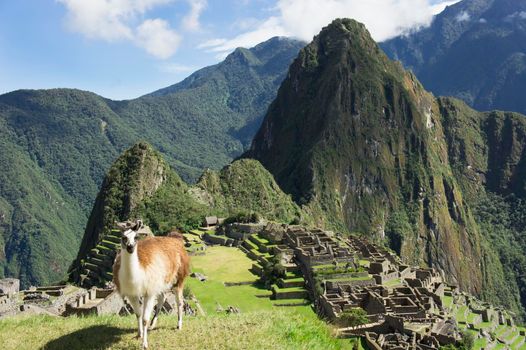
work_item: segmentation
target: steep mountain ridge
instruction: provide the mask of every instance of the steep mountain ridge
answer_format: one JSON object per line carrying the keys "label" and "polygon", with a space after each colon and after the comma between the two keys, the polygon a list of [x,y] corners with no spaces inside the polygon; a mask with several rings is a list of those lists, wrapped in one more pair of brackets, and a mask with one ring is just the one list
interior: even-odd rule
{"label": "steep mountain ridge", "polygon": [[[105,174],[119,154],[139,140],[149,141],[165,156],[168,163],[186,180],[196,181],[204,168],[219,169],[241,153],[258,126],[290,63],[304,43],[289,39],[275,38],[252,49],[239,49],[222,62],[194,73],[185,81],[151,95],[128,101],[112,101],[92,93],[73,89],[31,90],[20,90],[0,96],[0,129],[2,133],[5,153],[1,156],[6,168],[16,175],[4,177],[5,181],[0,187],[1,214],[4,218],[0,240],[0,275],[20,276],[24,285],[50,283],[64,275],[68,260],[74,258],[71,248],[78,245],[90,211]],[[45,196],[13,195],[13,187],[28,193],[40,193],[37,183],[60,198],[55,200],[69,209],[58,213],[54,210],[39,210],[43,206],[51,206]],[[58,266],[54,272],[29,268],[28,258],[30,250],[45,251],[45,256],[32,252],[38,264],[45,266],[52,262]],[[237,59],[239,51],[258,58],[253,61]],[[25,175],[28,168],[40,181],[31,180]],[[36,231],[45,232],[39,236],[39,246],[33,238]],[[20,272],[26,264],[29,270],[25,275]],[[18,205],[23,206],[25,210],[14,210]]]}
{"label": "steep mountain ridge", "polygon": [[437,95],[453,96],[458,97],[477,109],[482,110],[500,109],[526,113],[526,103],[520,93],[526,85],[526,0],[464,0],[446,8],[443,12],[435,17],[430,27],[397,37],[380,44],[390,58],[402,61],[404,65],[414,71],[425,87]]}
{"label": "steep mountain ridge", "polygon": [[[256,158],[274,175],[278,184],[320,222],[326,226],[358,232],[386,241],[408,262],[431,265],[442,271],[449,280],[478,295],[482,294],[518,310],[518,287],[512,280],[508,291],[498,290],[507,283],[502,264],[480,231],[468,201],[471,197],[463,191],[468,186],[465,177],[458,175],[458,167],[462,166],[452,152],[450,123],[444,123],[448,103],[463,106],[461,118],[475,118],[485,116],[454,100],[438,99],[426,92],[415,76],[387,58],[363,26],[355,21],[345,19],[335,21],[321,31],[310,44],[300,51],[249,150],[243,157]],[[515,115],[513,121],[522,125],[523,121]],[[500,143],[505,144],[506,140],[495,135]],[[520,157],[512,150],[513,159]],[[486,155],[477,150],[479,157]],[[474,192],[482,190],[480,185]],[[515,171],[511,165],[510,174]]]}

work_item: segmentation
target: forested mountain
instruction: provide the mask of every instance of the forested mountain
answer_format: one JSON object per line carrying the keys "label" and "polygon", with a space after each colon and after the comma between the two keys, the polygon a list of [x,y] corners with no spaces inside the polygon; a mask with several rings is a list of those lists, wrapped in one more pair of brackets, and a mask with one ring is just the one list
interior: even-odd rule
{"label": "forested mountain", "polygon": [[112,101],[92,93],[73,89],[29,90],[16,91],[0,96],[0,130],[2,134],[0,160],[2,167],[0,187],[0,276],[20,276],[24,285],[49,283],[65,276],[69,261],[73,260],[91,209],[104,175],[118,155],[140,139],[152,143],[185,180],[195,181],[205,168],[219,169],[241,153],[258,127],[269,104],[286,74],[289,64],[304,44],[298,41],[281,38],[274,38],[251,49],[238,48],[221,63],[198,71],[180,83],[133,100],[125,101]]}
{"label": "forested mountain", "polygon": [[359,233],[389,245],[409,263],[433,266],[442,272],[447,279],[464,289],[510,308],[522,315],[526,302],[525,260],[521,251],[525,248],[524,229],[512,221],[524,222],[525,213],[522,199],[526,194],[526,119],[523,115],[499,112],[480,113],[453,98],[437,98],[428,93],[413,74],[404,70],[400,64],[389,60],[362,25],[352,20],[336,20],[321,31],[314,41],[300,51],[267,114],[262,125],[245,157],[257,159],[272,173],[283,190],[291,195],[321,225],[343,231]]}
{"label": "forested mountain", "polygon": [[414,72],[425,87],[437,95],[458,97],[473,107],[480,110],[506,110],[526,113],[526,100],[523,93],[526,88],[526,0],[464,0],[448,7],[433,20],[431,26],[409,34],[405,34],[380,44],[391,59],[399,60]]}

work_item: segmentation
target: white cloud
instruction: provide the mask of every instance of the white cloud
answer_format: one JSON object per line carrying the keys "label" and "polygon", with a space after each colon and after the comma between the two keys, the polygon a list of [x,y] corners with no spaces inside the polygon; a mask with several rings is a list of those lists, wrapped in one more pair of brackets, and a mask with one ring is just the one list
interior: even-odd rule
{"label": "white cloud", "polygon": [[170,29],[169,23],[161,19],[149,19],[144,21],[141,25],[137,27],[136,36],[136,41],[137,45],[145,49],[149,53],[154,56],[162,59],[166,59],[172,56],[176,51],[182,38],[177,33]]}
{"label": "white cloud", "polygon": [[[161,59],[167,59],[175,53],[181,41],[180,35],[172,29],[167,21],[159,18],[145,18],[147,12],[157,7],[171,3],[176,0],[56,0],[67,8],[66,24],[69,29],[85,36],[90,39],[101,40],[111,42],[119,40],[127,40],[144,49],[150,54]],[[192,6],[190,12],[185,18],[183,25],[195,28],[199,27],[199,16],[206,5],[206,0],[188,0]]]}
{"label": "white cloud", "polygon": [[172,62],[173,63],[168,63],[162,64],[159,68],[160,71],[166,73],[173,74],[177,74],[191,72],[192,72],[198,69],[197,68],[193,66],[189,66],[176,63]]}
{"label": "white cloud", "polygon": [[217,53],[219,57],[223,57],[238,46],[250,47],[273,36],[284,36],[295,37],[309,42],[322,28],[336,18],[349,17],[365,23],[375,40],[382,41],[417,27],[429,25],[434,15],[444,9],[446,5],[452,4],[458,1],[442,1],[432,3],[428,0],[326,0],[322,3],[318,0],[277,0],[273,15],[262,21],[256,28],[229,39],[217,39],[217,45],[211,45],[211,40],[200,47]]}
{"label": "white cloud", "polygon": [[262,23],[255,29],[241,34],[232,39],[214,39],[206,42],[198,46],[200,48],[205,48],[210,52],[215,52],[218,59],[223,59],[233,50],[238,47],[251,47],[272,37],[277,36],[294,36],[281,26],[279,18],[275,17],[271,17]]}
{"label": "white cloud", "polygon": [[56,0],[67,8],[68,12],[66,18],[67,26],[72,30],[82,34],[91,39],[100,39],[108,41],[112,41],[120,39],[133,39],[133,30],[128,23],[134,18],[157,6],[171,2],[173,0],[65,0]]}
{"label": "white cloud", "polygon": [[510,15],[509,15],[504,19],[507,21],[509,21],[515,19],[526,19],[526,11],[518,11],[514,13]]}
{"label": "white cloud", "polygon": [[197,46],[198,48],[203,49],[211,48],[222,45],[223,44],[227,42],[229,40],[222,38],[218,39],[212,39],[202,43]]}
{"label": "white cloud", "polygon": [[441,13],[446,7],[454,4],[459,2],[460,0],[449,0],[447,1],[440,1],[437,3],[431,6],[431,12],[435,15]]}
{"label": "white cloud", "polygon": [[206,8],[207,2],[206,0],[187,0],[190,5],[190,11],[183,19],[183,27],[187,30],[194,31],[200,29],[200,25],[199,18],[203,10]]}
{"label": "white cloud", "polygon": [[471,18],[470,14],[468,12],[464,11],[463,11],[455,17],[456,21],[459,22],[469,21]]}

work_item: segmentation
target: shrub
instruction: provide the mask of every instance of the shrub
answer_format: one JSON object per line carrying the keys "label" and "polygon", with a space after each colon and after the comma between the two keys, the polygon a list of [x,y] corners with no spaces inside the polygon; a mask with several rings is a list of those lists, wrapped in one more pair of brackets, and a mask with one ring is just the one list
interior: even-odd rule
{"label": "shrub", "polygon": [[340,322],[341,322],[343,326],[352,327],[365,324],[369,322],[369,319],[367,315],[366,311],[361,308],[354,308],[350,310],[342,312],[340,316]]}
{"label": "shrub", "polygon": [[255,212],[238,212],[238,213],[229,217],[225,219],[224,223],[227,224],[236,223],[258,223],[261,219],[261,215]]}

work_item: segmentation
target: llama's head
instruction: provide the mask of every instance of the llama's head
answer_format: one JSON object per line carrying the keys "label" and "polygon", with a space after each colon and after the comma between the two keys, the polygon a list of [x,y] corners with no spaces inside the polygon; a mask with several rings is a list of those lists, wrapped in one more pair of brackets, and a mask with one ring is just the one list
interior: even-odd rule
{"label": "llama's head", "polygon": [[131,254],[133,253],[137,244],[137,233],[143,226],[142,220],[138,220],[132,224],[132,222],[116,223],[121,232],[121,247]]}

